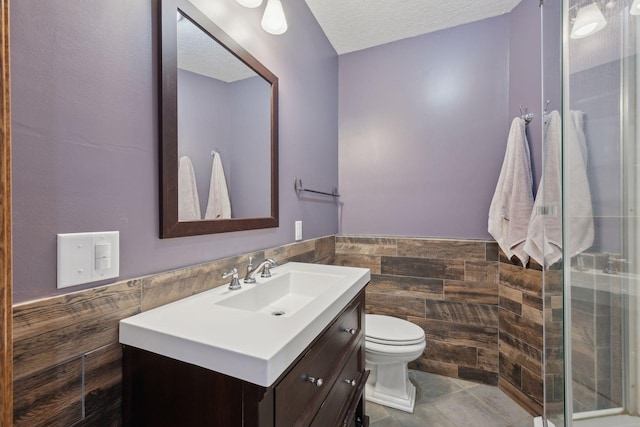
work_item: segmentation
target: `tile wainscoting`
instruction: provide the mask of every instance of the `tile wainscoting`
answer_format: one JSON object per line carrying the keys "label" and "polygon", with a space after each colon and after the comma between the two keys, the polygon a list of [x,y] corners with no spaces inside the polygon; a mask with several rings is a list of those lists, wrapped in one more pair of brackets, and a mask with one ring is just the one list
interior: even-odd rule
{"label": "tile wainscoting", "polygon": [[121,424],[121,349],[118,339],[118,323],[121,319],[227,283],[228,279],[221,279],[223,273],[233,268],[246,266],[249,255],[258,262],[266,258],[275,258],[281,263],[296,261],[332,264],[335,252],[334,235],[269,249],[149,276],[14,306],[14,425],[19,426],[108,426]]}
{"label": "tile wainscoting", "polygon": [[423,355],[410,365],[414,369],[496,385],[533,415],[541,415],[543,398],[542,363],[543,340],[542,287],[542,272],[540,266],[533,265],[525,269],[512,263],[500,252],[497,244],[491,241],[353,236],[336,236],[336,264],[371,268],[372,278],[366,294],[367,313],[391,315],[411,321],[425,329],[427,344]]}
{"label": "tile wainscoting", "polygon": [[[614,272],[606,273],[608,254],[590,253],[576,256],[581,259],[581,268],[574,259],[571,274],[571,314],[572,366],[573,406],[574,412],[581,412],[622,407],[624,404],[623,389],[620,385],[624,383],[623,375],[624,333],[623,327],[625,310],[623,277],[617,271],[625,273],[626,265],[618,259]],[[616,258],[621,258],[617,253]]]}
{"label": "tile wainscoting", "polygon": [[544,398],[543,393],[543,362],[544,340],[543,330],[544,320],[543,314],[542,268],[532,260],[526,268],[509,260],[500,252],[499,355],[499,387],[534,416],[542,415]]}
{"label": "tile wainscoting", "polygon": [[366,292],[366,309],[368,313],[391,315],[411,321],[424,329],[427,341],[424,353],[416,362],[412,363],[413,368],[452,377],[473,380],[493,385],[498,384],[498,355],[499,297],[498,246],[493,242],[425,239],[336,236],[336,264],[371,268],[372,278]]}
{"label": "tile wainscoting", "polygon": [[297,261],[366,267],[371,268],[372,278],[366,294],[368,312],[391,315],[412,321],[424,329],[427,339],[426,351],[411,367],[424,371],[496,385],[531,413],[538,416],[541,411],[542,393],[541,366],[542,332],[541,271],[514,266],[501,259],[496,242],[433,239],[348,236],[340,235],[305,241],[45,299],[14,305],[14,418],[16,426],[60,425],[64,426],[121,425],[121,350],[118,341],[118,323],[121,319],[224,284],[221,274],[237,266],[244,267],[251,255],[257,260],[273,257],[281,263]]}

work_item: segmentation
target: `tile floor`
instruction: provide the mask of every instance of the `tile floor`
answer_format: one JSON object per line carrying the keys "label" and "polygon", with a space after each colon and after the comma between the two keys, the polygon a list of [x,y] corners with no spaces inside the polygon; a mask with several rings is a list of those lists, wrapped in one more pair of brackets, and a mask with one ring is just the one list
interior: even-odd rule
{"label": "tile floor", "polygon": [[640,417],[632,417],[628,415],[617,415],[615,416],[597,418],[585,420],[574,421],[573,424],[574,427],[636,427],[640,426]]}
{"label": "tile floor", "polygon": [[375,404],[371,402],[366,401],[366,413],[370,416],[370,427],[533,427],[533,417],[497,388],[472,382],[444,377],[428,373],[410,370],[410,378],[417,388],[416,406],[412,414]]}

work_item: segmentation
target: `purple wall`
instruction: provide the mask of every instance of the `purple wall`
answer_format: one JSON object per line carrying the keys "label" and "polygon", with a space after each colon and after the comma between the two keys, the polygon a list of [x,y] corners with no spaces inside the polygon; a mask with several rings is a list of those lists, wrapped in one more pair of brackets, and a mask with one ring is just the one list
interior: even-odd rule
{"label": "purple wall", "polygon": [[216,22],[280,78],[280,228],[273,229],[159,240],[158,146],[157,1],[114,1],[22,0],[11,4],[12,112],[13,116],[14,302],[18,302],[86,288],[92,284],[56,291],[56,233],[120,230],[120,279],[135,277],[293,241],[295,220],[304,220],[304,238],[334,234],[337,230],[337,207],[333,204],[298,199],[292,187],[295,176],[323,189],[337,186],[337,114],[338,62],[336,54],[303,1],[286,0],[282,1],[290,22],[287,34],[278,37],[265,34],[260,27],[260,10],[245,9],[233,0],[199,1],[205,11],[210,8]]}
{"label": "purple wall", "polygon": [[[621,237],[622,229],[622,191],[621,184],[623,167],[621,161],[620,107],[621,103],[620,80],[622,62],[618,60],[570,74],[569,93],[569,101],[570,109],[585,112],[585,131],[588,153],[588,161],[587,172],[592,200],[594,220],[594,243],[590,251],[622,253]],[[571,183],[565,186],[567,191],[572,191]],[[568,216],[573,212],[569,209]]]}
{"label": "purple wall", "polygon": [[527,136],[530,147],[534,189],[535,196],[542,173],[542,130],[543,126],[542,111],[542,80],[540,60],[541,56],[541,21],[540,8],[538,2],[527,0],[520,3],[510,14],[509,51],[509,118],[520,115],[520,106],[534,114],[534,119],[527,127]]}
{"label": "purple wall", "polygon": [[[588,175],[593,207],[594,223],[594,243],[590,251],[624,253],[623,236],[625,220],[622,201],[625,196],[622,183],[625,168],[629,167],[629,163],[623,164],[623,157],[630,152],[625,152],[621,132],[621,121],[625,103],[630,103],[630,114],[633,118],[635,89],[629,81],[621,81],[622,77],[627,74],[624,70],[625,62],[636,63],[635,53],[636,45],[627,41],[635,37],[634,22],[638,18],[627,13],[624,4],[620,3],[618,7],[606,12],[607,26],[600,31],[588,37],[568,40],[569,73],[568,102],[570,109],[584,111],[585,131],[588,153]],[[565,191],[572,191],[571,183],[567,183]],[[621,85],[625,86],[625,92],[621,92]]]}
{"label": "purple wall", "polygon": [[341,232],[351,234],[371,234],[466,238],[488,238],[487,215],[504,155],[510,115],[509,110],[509,15],[497,17],[341,56],[339,60],[340,108],[340,156],[339,173],[342,198]]}
{"label": "purple wall", "polygon": [[[230,96],[230,87],[227,83],[188,71],[178,69],[178,123],[179,157],[188,156],[193,163],[202,216],[204,216],[207,204],[212,162],[211,150],[217,149],[225,163],[231,148],[228,104]],[[225,168],[225,177],[229,182],[229,168]]]}
{"label": "purple wall", "polygon": [[270,215],[270,186],[269,181],[270,171],[270,86],[262,77],[255,77],[231,83],[232,95],[230,106],[231,114],[230,126],[231,132],[231,157],[225,166],[230,164],[231,178],[228,183],[233,215],[237,217],[261,217]]}
{"label": "purple wall", "polygon": [[204,218],[208,201],[212,162],[211,150],[216,150],[221,156],[231,201],[233,216],[241,218],[262,217],[270,215],[270,123],[270,84],[258,76],[228,83],[184,70],[179,70],[178,96],[179,134],[179,156],[188,155],[194,167],[202,214]]}

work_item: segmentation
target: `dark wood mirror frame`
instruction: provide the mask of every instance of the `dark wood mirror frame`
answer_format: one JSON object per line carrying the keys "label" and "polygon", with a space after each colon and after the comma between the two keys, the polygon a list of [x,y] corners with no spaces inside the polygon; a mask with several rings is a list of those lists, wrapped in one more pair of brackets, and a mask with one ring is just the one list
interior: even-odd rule
{"label": "dark wood mirror frame", "polygon": [[[161,38],[160,72],[161,114],[161,149],[160,153],[161,175],[160,179],[161,189],[161,237],[166,238],[278,227],[279,223],[278,208],[278,78],[236,42],[197,8],[187,0],[161,0],[160,34]],[[269,217],[249,218],[235,218],[218,220],[178,221],[178,122],[177,99],[177,33],[176,14],[178,10],[190,21],[271,84],[271,208]]]}

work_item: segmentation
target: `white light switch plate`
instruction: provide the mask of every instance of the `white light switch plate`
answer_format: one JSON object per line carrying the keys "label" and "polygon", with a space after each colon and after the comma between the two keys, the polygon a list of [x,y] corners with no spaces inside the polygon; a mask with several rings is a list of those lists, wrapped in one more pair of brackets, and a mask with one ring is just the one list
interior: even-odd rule
{"label": "white light switch plate", "polygon": [[[118,277],[119,273],[119,231],[112,232],[82,233],[57,234],[57,287],[62,288]],[[108,243],[110,247],[110,253],[106,254],[99,250],[102,261],[96,259],[96,245]],[[103,266],[108,268],[95,269]],[[104,260],[107,255],[108,261]]]}
{"label": "white light switch plate", "polygon": [[298,241],[302,240],[302,222],[301,220],[299,221],[295,221],[295,240]]}

